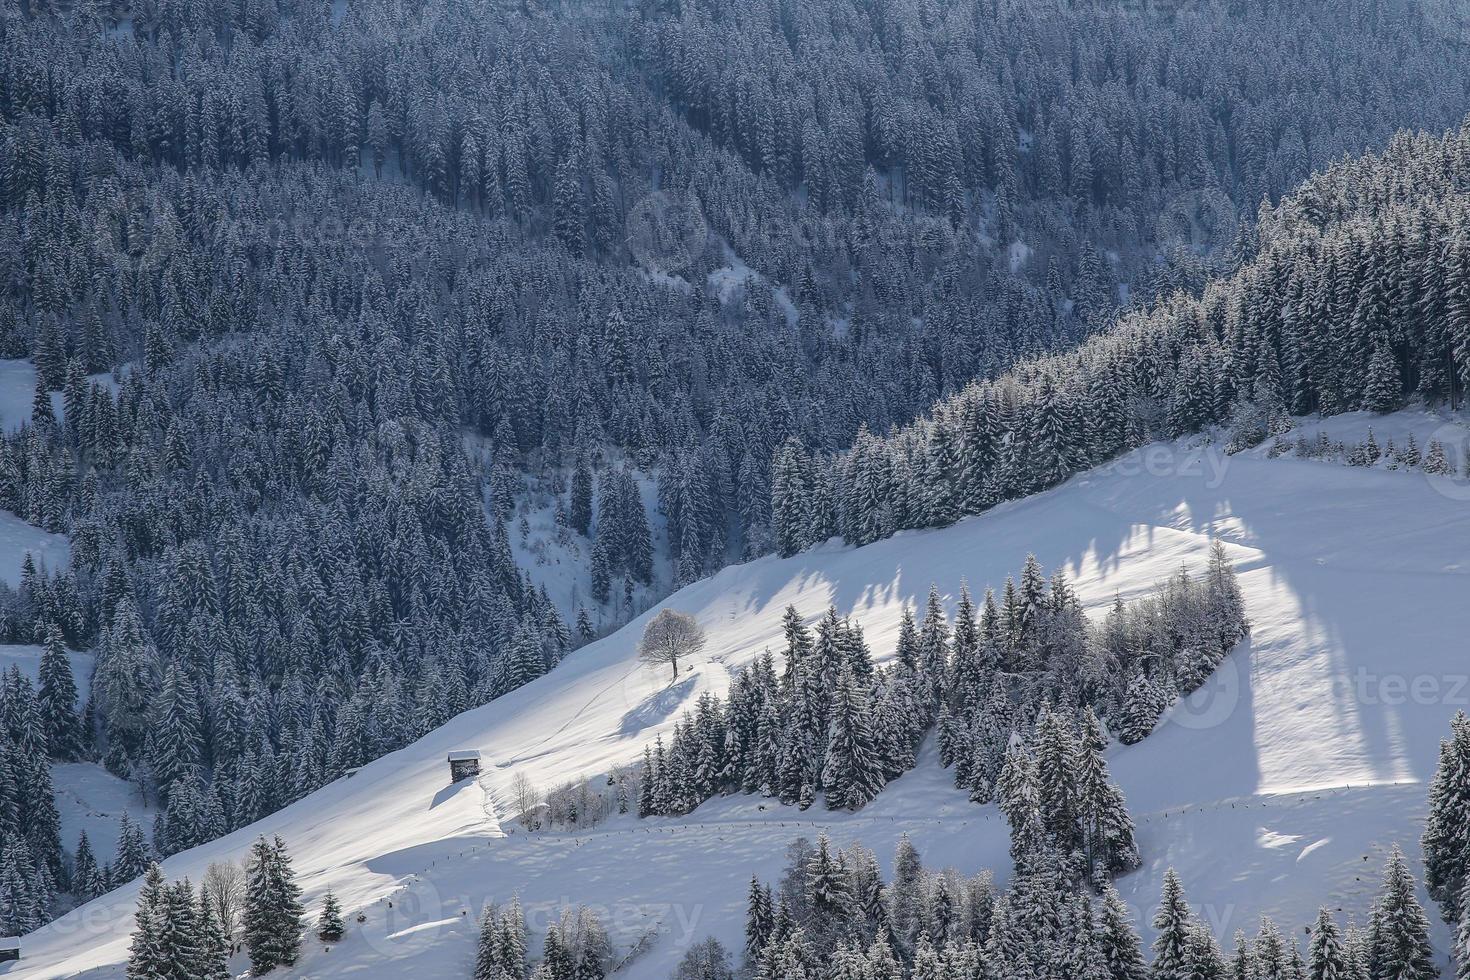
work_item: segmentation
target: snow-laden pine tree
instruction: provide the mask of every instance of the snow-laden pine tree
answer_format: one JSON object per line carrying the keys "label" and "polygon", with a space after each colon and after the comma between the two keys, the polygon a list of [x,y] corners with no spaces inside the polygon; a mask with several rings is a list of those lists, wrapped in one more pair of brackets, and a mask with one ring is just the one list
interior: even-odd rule
{"label": "snow-laden pine tree", "polygon": [[1368,941],[1369,971],[1373,980],[1429,980],[1439,975],[1429,938],[1429,922],[1415,895],[1415,882],[1402,853],[1395,844],[1384,872],[1380,893],[1370,920]]}
{"label": "snow-laden pine tree", "polygon": [[1171,867],[1165,873],[1160,900],[1152,921],[1156,934],[1152,946],[1154,957],[1150,972],[1151,980],[1185,980],[1189,977],[1188,952],[1194,919],[1185,898],[1182,885],[1176,872]]}
{"label": "snow-laden pine tree", "polygon": [[338,942],[344,934],[344,927],[340,902],[329,888],[323,899],[323,907],[316,924],[316,935],[323,942]]}
{"label": "snow-laden pine tree", "polygon": [[231,942],[205,890],[201,887],[198,904],[198,929],[200,949],[200,960],[197,980],[232,980],[233,975],[228,964],[231,951]]}
{"label": "snow-laden pine tree", "polygon": [[52,758],[62,761],[78,761],[85,750],[85,738],[77,709],[78,691],[66,653],[62,633],[53,625],[48,629],[39,671],[38,703],[48,751]]}
{"label": "snow-laden pine tree", "polygon": [[1426,883],[1430,896],[1438,902],[1442,916],[1448,922],[1457,922],[1463,915],[1460,899],[1466,880],[1466,863],[1470,850],[1470,720],[1463,711],[1458,711],[1452,719],[1450,737],[1441,742],[1438,765],[1429,790],[1428,812],[1421,841]]}
{"label": "snow-laden pine tree", "polygon": [[1036,724],[1034,766],[1039,809],[1051,846],[1064,854],[1081,849],[1084,844],[1082,833],[1082,806],[1076,781],[1080,769],[1076,733],[1061,713],[1044,710]]}
{"label": "snow-laden pine tree", "polygon": [[856,810],[865,805],[882,789],[884,778],[871,723],[870,689],[855,677],[850,666],[842,665],[833,697],[826,757],[822,773],[822,780],[829,808]]}
{"label": "snow-laden pine tree", "polygon": [[1128,813],[1121,789],[1113,782],[1103,754],[1105,741],[1101,725],[1090,709],[1084,709],[1081,734],[1077,751],[1077,765],[1074,776],[1083,846],[1096,878],[1099,873],[1109,876],[1133,870],[1140,862],[1132,820]]}
{"label": "snow-laden pine tree", "polygon": [[922,881],[923,871],[921,857],[905,832],[895,847],[892,881],[885,893],[888,930],[900,955],[910,952],[922,925],[923,907]]}
{"label": "snow-laden pine tree", "polygon": [[1037,787],[1034,766],[1019,737],[1013,736],[996,784],[996,795],[1000,810],[1006,816],[1010,831],[1010,850],[1012,858],[1018,865],[1025,863],[1045,846],[1045,829],[1040,807],[1040,795]]}
{"label": "snow-laden pine tree", "polygon": [[1263,980],[1293,980],[1290,967],[1291,959],[1291,952],[1294,948],[1282,934],[1280,929],[1271,918],[1263,916],[1257,933],[1252,943],[1252,961],[1256,975]]}
{"label": "snow-laden pine tree", "polygon": [[247,877],[243,919],[245,945],[250,957],[252,973],[259,976],[279,966],[294,963],[300,951],[302,907],[299,887],[296,883],[285,844],[278,836],[269,842],[261,835],[252,846],[247,864]]}
{"label": "snow-laden pine tree", "polygon": [[1157,685],[1143,673],[1137,673],[1127,687],[1123,702],[1119,730],[1119,740],[1125,744],[1135,744],[1152,732],[1161,714],[1163,697]]}
{"label": "snow-laden pine tree", "polygon": [[166,911],[166,885],[161,868],[153,862],[147,869],[139,891],[134,930],[130,943],[127,970],[128,980],[161,980],[167,976],[167,951],[163,948],[162,918]]}
{"label": "snow-laden pine tree", "polygon": [[811,939],[821,949],[830,949],[836,938],[846,933],[852,925],[857,914],[850,873],[833,850],[826,834],[818,836],[816,848],[803,868],[804,890],[812,924]]}
{"label": "snow-laden pine tree", "polygon": [[1466,904],[1470,899],[1470,883],[1468,881],[1461,894],[1461,917],[1456,926],[1452,951],[1452,956],[1455,963],[1456,980],[1467,980],[1470,976],[1470,915],[1462,911],[1470,906]]}
{"label": "snow-laden pine tree", "polygon": [[1121,896],[1109,883],[1104,890],[1102,907],[1097,920],[1096,946],[1108,980],[1146,980],[1148,973],[1142,954],[1141,942],[1131,915]]}
{"label": "snow-laden pine tree", "polygon": [[1322,906],[1313,927],[1308,949],[1309,980],[1350,980],[1349,969],[1338,928],[1327,908]]}

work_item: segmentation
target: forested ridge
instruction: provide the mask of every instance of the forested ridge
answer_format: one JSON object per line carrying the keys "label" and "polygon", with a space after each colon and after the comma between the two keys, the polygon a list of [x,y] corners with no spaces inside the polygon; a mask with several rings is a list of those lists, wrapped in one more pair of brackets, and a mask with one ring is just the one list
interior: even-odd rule
{"label": "forested ridge", "polygon": [[[1264,208],[1243,243],[1248,261],[1233,274],[1213,281],[1199,297],[1176,291],[1147,310],[1135,311],[1073,351],[1021,363],[995,380],[975,382],[915,423],[880,437],[862,430],[850,452],[815,457],[792,439],[777,454],[773,476],[773,526],[781,553],[790,554],[836,533],[861,545],[903,528],[941,526],[1008,500],[1051,487],[1070,475],[1147,443],[1223,426],[1228,451],[1248,447],[1290,429],[1292,415],[1393,411],[1410,399],[1457,408],[1470,382],[1470,135],[1470,122],[1441,136],[1399,134],[1383,151],[1339,164],[1308,181],[1274,208]],[[1470,467],[1470,459],[1440,460],[1446,468]]]}
{"label": "forested ridge", "polygon": [[[504,523],[514,474],[570,471],[567,518],[573,533],[593,536],[593,602],[617,603],[663,559],[683,583],[738,557],[795,548],[849,526],[804,503],[803,527],[788,527],[783,456],[864,446],[947,397],[973,404],[971,383],[1101,330],[1134,301],[1168,295],[1164,310],[1220,309],[1191,299],[1212,271],[1269,256],[1316,212],[1375,215],[1389,204],[1323,189],[1288,231],[1239,221],[1330,160],[1384,142],[1397,127],[1443,128],[1464,112],[1470,54],[1413,5],[1242,5],[1161,18],[1077,5],[1023,17],[987,4],[523,5],[436,2],[43,4],[5,0],[0,35],[0,354],[34,359],[39,381],[33,418],[0,438],[0,505],[72,542],[67,568],[27,568],[20,588],[0,590],[0,639],[48,645],[40,685],[12,674],[0,690],[0,762],[15,774],[0,809],[4,931],[27,931],[66,903],[141,872],[150,844],[130,831],[124,853],[77,879],[79,842],[60,840],[45,760],[94,758],[143,787],[163,811],[150,846],[166,854],[243,825],[552,667],[577,641],[555,604],[516,567]],[[1394,151],[1419,183],[1386,183],[1403,210],[1420,188],[1456,188],[1464,154],[1417,141]],[[1451,368],[1409,361],[1420,333],[1389,331],[1401,385],[1456,396]],[[658,470],[672,554],[655,556],[630,469]],[[979,505],[944,503],[916,517],[899,483],[854,541]],[[996,494],[1034,489],[1104,453],[1036,444],[1045,471],[999,483]],[[1177,401],[1180,431],[1233,405],[1255,362],[1234,388]],[[1355,354],[1288,406],[1330,409],[1363,358]],[[90,699],[79,704],[63,648],[96,652]],[[1338,244],[1337,269],[1374,241],[1373,221]],[[1220,340],[1192,345],[1201,377],[1225,357]],[[497,483],[469,462],[465,439],[490,446]],[[1151,424],[1107,436],[1118,446],[1161,429]],[[1455,310],[1460,279],[1444,277],[1443,301]],[[1155,337],[1134,319],[1116,336]],[[689,212],[670,228],[661,201]],[[913,445],[926,420],[887,445]]]}

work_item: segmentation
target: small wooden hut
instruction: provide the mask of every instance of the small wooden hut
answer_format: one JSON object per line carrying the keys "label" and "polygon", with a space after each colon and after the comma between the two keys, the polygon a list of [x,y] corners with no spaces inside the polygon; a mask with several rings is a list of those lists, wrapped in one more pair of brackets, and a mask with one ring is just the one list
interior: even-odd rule
{"label": "small wooden hut", "polygon": [[480,775],[480,760],[481,756],[479,750],[459,750],[448,753],[448,760],[452,783]]}

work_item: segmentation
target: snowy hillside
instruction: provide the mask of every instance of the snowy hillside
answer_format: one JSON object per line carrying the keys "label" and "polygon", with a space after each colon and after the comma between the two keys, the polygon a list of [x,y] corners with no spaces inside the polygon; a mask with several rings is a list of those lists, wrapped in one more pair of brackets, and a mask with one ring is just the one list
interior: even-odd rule
{"label": "snowy hillside", "polygon": [[[858,814],[800,811],[752,796],[716,800],[683,819],[617,819],[581,834],[528,834],[509,827],[510,782],[520,773],[542,787],[630,761],[702,691],[724,692],[732,671],[778,640],[781,610],[790,602],[812,621],[831,603],[860,622],[875,653],[891,654],[902,607],[920,605],[932,581],[948,594],[1000,584],[1033,551],[1045,567],[1064,566],[1090,611],[1145,591],[1183,564],[1201,569],[1212,537],[1223,539],[1237,565],[1254,632],[1211,681],[1140,745],[1109,750],[1137,826],[1144,866],[1118,883],[1136,913],[1154,906],[1165,868],[1177,867],[1191,902],[1219,935],[1253,928],[1263,912],[1297,933],[1323,903],[1362,923],[1387,849],[1396,841],[1416,855],[1427,781],[1452,712],[1470,701],[1462,649],[1470,628],[1470,513],[1463,484],[1435,483],[1422,474],[1268,456],[1266,448],[1235,456],[1179,445],[1150,447],[1052,490],[943,530],[907,533],[857,550],[831,544],[791,559],[764,558],[683,589],[662,603],[698,617],[710,635],[702,660],[674,687],[636,662],[633,648],[646,617],[576,653],[557,670],[237,834],[170,858],[164,871],[198,881],[209,861],[240,857],[259,831],[284,836],[311,906],[330,885],[348,910],[349,936],[329,952],[313,941],[290,975],[464,978],[473,960],[475,917],[486,902],[521,894],[535,936],[563,903],[600,905],[621,955],[653,929],[659,936],[619,974],[633,978],[666,978],[689,943],[710,933],[737,949],[748,876],[779,874],[786,841],[826,826],[839,843],[861,838],[887,864],[899,834],[908,831],[929,865],[1006,872],[1007,836],[996,808],[971,805],[930,758]],[[136,891],[130,885],[30,935],[10,976],[122,976]],[[1335,419],[1333,439],[1360,438],[1368,425],[1435,430],[1439,421],[1408,413],[1393,420]],[[484,753],[483,779],[449,786],[445,754],[465,747]]]}
{"label": "snowy hillside", "polygon": [[37,566],[53,571],[67,567],[70,555],[70,547],[66,536],[45,532],[9,512],[0,510],[0,579],[13,586],[19,585],[25,558],[28,553]]}

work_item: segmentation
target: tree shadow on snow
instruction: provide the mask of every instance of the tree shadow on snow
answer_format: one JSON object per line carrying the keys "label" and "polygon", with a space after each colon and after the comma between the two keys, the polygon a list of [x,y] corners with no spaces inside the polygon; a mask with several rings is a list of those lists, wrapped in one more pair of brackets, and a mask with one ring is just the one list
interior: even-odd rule
{"label": "tree shadow on snow", "polygon": [[682,707],[685,701],[693,691],[696,681],[695,675],[691,673],[681,680],[647,697],[623,715],[618,731],[620,736],[633,736],[650,727],[664,722]]}

